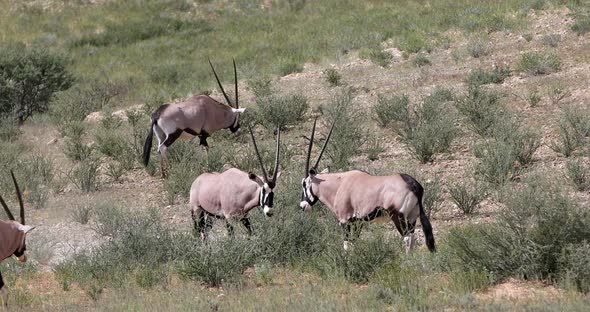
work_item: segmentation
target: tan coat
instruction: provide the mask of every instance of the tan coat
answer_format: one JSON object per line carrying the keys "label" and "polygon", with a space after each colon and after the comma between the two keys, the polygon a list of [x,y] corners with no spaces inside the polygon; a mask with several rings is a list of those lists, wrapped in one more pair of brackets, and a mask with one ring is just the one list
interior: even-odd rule
{"label": "tan coat", "polygon": [[21,230],[21,226],[18,222],[14,221],[6,221],[0,220],[0,261],[1,261],[13,255],[15,251],[21,247],[25,239],[26,233]]}

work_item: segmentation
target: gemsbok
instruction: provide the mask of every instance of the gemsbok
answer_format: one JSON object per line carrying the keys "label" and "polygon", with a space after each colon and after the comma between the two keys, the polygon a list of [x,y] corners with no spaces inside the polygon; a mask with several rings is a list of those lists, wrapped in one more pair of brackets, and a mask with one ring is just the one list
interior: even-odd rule
{"label": "gemsbok", "polygon": [[[25,215],[22,197],[18,184],[11,169],[11,174],[15,187],[18,200],[20,207],[20,211],[21,223],[17,222],[1,195],[0,198],[0,203],[3,207],[6,214],[9,219],[8,221],[0,220],[0,262],[8,258],[13,255],[21,262],[26,262],[27,258],[25,254],[26,248],[26,234],[35,228],[25,224]],[[4,307],[8,306],[6,288],[0,271],[0,294],[1,292]]]}
{"label": "gemsbok", "polygon": [[201,239],[206,240],[207,232],[212,226],[212,218],[225,219],[229,234],[233,235],[233,227],[229,221],[238,219],[246,228],[250,235],[252,231],[251,224],[247,216],[248,212],[256,207],[261,208],[265,216],[271,217],[273,213],[274,190],[277,184],[277,179],[280,175],[279,170],[280,131],[277,127],[275,164],[272,179],[268,179],[268,175],[258,149],[252,129],[249,127],[252,143],[261,166],[262,176],[258,176],[251,172],[245,172],[236,168],[232,168],[220,173],[204,173],[197,177],[192,184],[190,192],[190,199],[191,215],[194,222],[195,233],[200,233]]}
{"label": "gemsbok", "polygon": [[359,220],[370,221],[380,218],[390,218],[404,239],[406,252],[410,251],[414,244],[414,231],[417,218],[419,216],[425,236],[428,249],[432,252],[436,251],[434,238],[431,225],[422,205],[423,188],[414,178],[406,174],[396,174],[388,176],[374,176],[359,170],[334,173],[318,173],[317,168],[332,133],[335,121],[331,127],[318,157],[313,167],[310,168],[310,159],[317,119],[315,119],[308,148],[305,171],[305,176],[302,180],[302,193],[300,208],[307,211],[319,200],[333,212],[345,232],[344,248],[348,250],[352,223]]}
{"label": "gemsbok", "polygon": [[235,104],[231,102],[222,85],[211,61],[209,63],[217,82],[228,105],[219,102],[207,95],[195,95],[182,102],[162,105],[151,114],[151,125],[144,144],[143,153],[143,165],[148,166],[154,131],[158,140],[158,151],[162,176],[166,176],[165,168],[168,168],[167,148],[181,136],[185,138],[199,137],[201,146],[208,150],[207,138],[216,131],[228,128],[233,134],[240,129],[239,116],[246,108],[239,108],[237,73],[235,59],[233,63],[234,68]]}

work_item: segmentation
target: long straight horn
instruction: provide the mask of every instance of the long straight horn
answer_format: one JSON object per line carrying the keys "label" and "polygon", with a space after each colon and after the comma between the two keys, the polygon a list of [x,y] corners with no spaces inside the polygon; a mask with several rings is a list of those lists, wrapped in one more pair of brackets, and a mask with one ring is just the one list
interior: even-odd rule
{"label": "long straight horn", "polygon": [[259,152],[255,139],[252,128],[249,126],[248,126],[251,136],[252,140],[258,159],[260,163],[263,174],[264,182],[267,183],[268,183],[268,176],[264,166],[263,161]]}
{"label": "long straight horn", "polygon": [[215,77],[218,84],[227,102],[230,107],[232,106],[232,104],[221,83],[218,76],[210,59],[208,59],[210,65]]}
{"label": "long straight horn", "polygon": [[237,109],[239,108],[238,93],[238,88],[237,71],[236,66],[235,59],[232,58],[233,62],[234,69],[234,73],[235,91],[235,108]]}
{"label": "long straight horn", "polygon": [[1,195],[0,197],[0,203],[3,207],[6,214],[10,220],[14,221],[15,219],[13,215],[9,209],[6,203],[2,197]]}
{"label": "long straight horn", "polygon": [[310,139],[306,161],[305,173],[306,177],[309,172],[310,158],[313,145],[313,143],[315,132],[317,120],[317,116],[314,120],[314,122]]}
{"label": "long straight horn", "polygon": [[280,127],[277,127],[277,137],[276,150],[275,163],[272,180],[273,183],[276,184],[276,182],[279,166],[279,162],[280,142]]}
{"label": "long straight horn", "polygon": [[25,214],[23,201],[21,192],[20,191],[18,184],[14,175],[13,171],[11,169],[11,175],[15,188],[16,194],[19,202],[20,210],[21,224],[24,225],[25,225]]}
{"label": "long straight horn", "polygon": [[333,129],[337,120],[337,117],[336,117],[333,122],[330,129],[327,137],[324,143],[320,153],[315,164],[313,168],[317,170],[317,166],[318,166],[324,152],[331,136]]}

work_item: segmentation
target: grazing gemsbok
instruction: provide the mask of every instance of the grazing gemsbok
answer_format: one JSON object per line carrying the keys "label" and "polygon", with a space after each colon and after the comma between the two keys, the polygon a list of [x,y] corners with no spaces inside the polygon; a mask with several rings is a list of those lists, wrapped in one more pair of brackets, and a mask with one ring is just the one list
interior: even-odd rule
{"label": "grazing gemsbok", "polygon": [[217,130],[228,128],[233,133],[239,130],[239,114],[244,112],[245,108],[239,108],[238,95],[237,68],[234,60],[235,103],[232,104],[221,83],[211,61],[209,63],[218,84],[228,104],[226,105],[213,99],[207,95],[196,95],[191,97],[185,101],[176,103],[162,105],[151,114],[151,125],[144,145],[143,154],[143,162],[146,167],[150,157],[150,152],[152,144],[153,134],[155,131],[158,141],[158,152],[160,156],[160,163],[162,176],[166,176],[164,168],[167,167],[167,148],[181,136],[191,138],[194,136],[198,136],[200,140],[199,144],[208,149],[208,145],[206,139]]}
{"label": "grazing gemsbok", "polygon": [[202,239],[206,240],[207,231],[212,225],[213,218],[226,219],[226,223],[229,234],[233,234],[233,228],[229,220],[240,220],[250,235],[253,231],[247,215],[250,210],[256,207],[262,208],[263,213],[268,217],[272,216],[274,189],[277,183],[277,179],[280,175],[279,170],[280,131],[277,127],[275,164],[272,179],[268,180],[268,175],[259,152],[252,129],[249,129],[253,145],[263,173],[262,177],[233,168],[227,170],[222,173],[204,173],[197,177],[191,186],[190,197],[191,216],[194,222],[195,232],[200,233]]}
{"label": "grazing gemsbok", "polygon": [[[26,247],[25,238],[26,240],[26,234],[35,228],[33,227],[25,225],[25,215],[22,197],[18,184],[11,169],[11,175],[15,186],[16,192],[20,207],[20,211],[21,223],[17,222],[1,195],[0,198],[0,203],[3,207],[6,214],[9,219],[8,221],[0,220],[0,262],[13,255],[17,257],[20,262],[26,262],[27,260],[25,253]],[[7,293],[0,271],[0,292],[2,296],[3,303],[6,308],[7,304]]]}
{"label": "grazing gemsbok", "polygon": [[415,179],[406,174],[398,174],[387,176],[374,176],[362,171],[357,170],[335,173],[317,173],[317,168],[334,128],[333,123],[314,166],[310,168],[310,159],[317,119],[313,126],[307,155],[305,171],[306,177],[302,179],[302,198],[299,206],[306,211],[319,200],[333,212],[345,232],[344,249],[348,248],[351,231],[351,223],[360,220],[370,221],[377,218],[386,217],[391,218],[399,232],[403,236],[407,253],[412,249],[414,242],[413,234],[417,217],[419,216],[426,239],[426,245],[431,252],[435,252],[435,243],[430,222],[424,211],[422,204],[423,188]]}

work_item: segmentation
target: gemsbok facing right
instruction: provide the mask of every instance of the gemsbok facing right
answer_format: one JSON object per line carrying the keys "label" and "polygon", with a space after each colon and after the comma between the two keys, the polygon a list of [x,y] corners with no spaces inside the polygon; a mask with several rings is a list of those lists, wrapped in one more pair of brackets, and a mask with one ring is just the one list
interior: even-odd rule
{"label": "gemsbok facing right", "polygon": [[[21,193],[17,181],[11,169],[11,176],[15,187],[18,200],[20,207],[20,211],[21,223],[17,222],[1,195],[0,198],[0,203],[9,219],[8,221],[0,220],[0,262],[14,255],[20,262],[26,262],[27,258],[25,254],[26,248],[26,244],[25,242],[27,233],[35,228],[25,224],[25,212]],[[1,292],[4,307],[8,306],[6,288],[0,271],[0,294]]]}
{"label": "gemsbok facing right", "polygon": [[162,105],[152,113],[150,126],[143,150],[143,165],[148,166],[154,131],[158,140],[158,153],[160,157],[161,176],[165,178],[168,165],[167,152],[168,147],[180,137],[199,137],[201,145],[208,149],[207,138],[216,131],[228,128],[232,133],[238,131],[240,127],[239,120],[239,115],[244,112],[246,108],[239,108],[238,95],[237,68],[234,59],[233,64],[234,68],[235,100],[233,104],[226,93],[211,62],[209,63],[221,91],[228,105],[219,102],[207,95],[195,95],[182,102]]}
{"label": "gemsbok facing right", "polygon": [[319,200],[335,214],[338,221],[345,231],[344,248],[348,249],[351,232],[351,223],[360,220],[370,221],[382,217],[390,217],[397,229],[403,237],[407,253],[411,250],[414,244],[414,232],[416,221],[419,215],[428,248],[432,253],[436,251],[434,238],[431,225],[422,205],[423,188],[414,178],[406,174],[396,174],[388,176],[374,176],[359,170],[334,173],[318,173],[317,168],[332,133],[335,123],[333,123],[315,164],[310,169],[310,159],[317,119],[315,119],[308,148],[305,171],[306,177],[302,179],[302,198],[299,206],[306,211]]}
{"label": "gemsbok facing right", "polygon": [[265,216],[270,217],[273,212],[274,191],[279,175],[280,129],[277,129],[275,164],[272,179],[269,179],[264,164],[260,155],[252,129],[249,128],[253,146],[260,164],[263,175],[260,177],[251,172],[245,172],[236,168],[232,168],[220,173],[204,173],[198,176],[192,184],[190,191],[190,199],[191,215],[194,222],[194,231],[200,233],[201,239],[206,240],[207,232],[212,225],[213,218],[220,219],[226,219],[226,223],[229,234],[233,234],[233,228],[229,220],[239,220],[246,228],[250,235],[252,231],[251,225],[247,216],[248,212],[256,207],[261,208]]}

